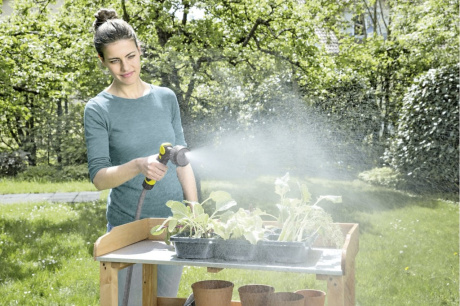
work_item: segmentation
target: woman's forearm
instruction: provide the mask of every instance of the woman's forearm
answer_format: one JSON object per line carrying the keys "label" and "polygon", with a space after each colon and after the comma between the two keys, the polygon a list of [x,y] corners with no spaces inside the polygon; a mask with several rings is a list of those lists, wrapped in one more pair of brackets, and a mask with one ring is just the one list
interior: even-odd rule
{"label": "woman's forearm", "polygon": [[196,182],[193,170],[190,164],[186,165],[188,166],[182,167],[177,167],[177,173],[180,183],[181,183],[184,195],[184,199],[190,202],[197,202],[198,200],[198,196]]}
{"label": "woman's forearm", "polygon": [[138,164],[138,159],[135,159],[122,165],[114,166],[106,168],[99,170],[93,180],[93,183],[98,190],[102,190],[107,189],[114,188],[122,184],[138,175],[140,171]]}
{"label": "woman's forearm", "polygon": [[146,177],[153,180],[158,181],[162,179],[166,173],[168,167],[157,161],[158,154],[147,157],[134,159],[124,164],[105,168],[99,170],[93,180],[93,183],[99,191],[100,190],[114,188],[124,183],[142,173]]}

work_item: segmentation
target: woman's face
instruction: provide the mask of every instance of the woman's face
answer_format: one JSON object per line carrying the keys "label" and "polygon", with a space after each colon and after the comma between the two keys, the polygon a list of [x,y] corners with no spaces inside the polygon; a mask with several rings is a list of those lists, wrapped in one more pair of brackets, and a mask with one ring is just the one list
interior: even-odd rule
{"label": "woman's face", "polygon": [[140,51],[133,40],[129,39],[124,40],[120,40],[105,46],[103,50],[104,58],[101,58],[102,64],[107,67],[115,82],[121,85],[131,85],[139,81],[140,69],[141,69],[140,58]]}

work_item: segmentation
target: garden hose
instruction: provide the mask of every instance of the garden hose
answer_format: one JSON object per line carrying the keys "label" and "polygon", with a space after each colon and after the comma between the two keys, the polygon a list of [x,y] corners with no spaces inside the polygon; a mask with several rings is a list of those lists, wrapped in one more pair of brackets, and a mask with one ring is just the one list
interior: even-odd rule
{"label": "garden hose", "polygon": [[[158,156],[157,161],[165,165],[170,161],[176,166],[183,167],[189,164],[186,154],[189,150],[183,146],[173,146],[169,143],[163,143],[160,147]],[[142,184],[143,190],[139,198],[138,204],[135,217],[135,221],[140,219],[143,204],[147,191],[153,189],[157,181],[145,178]],[[123,299],[123,306],[127,306],[128,305],[131,282],[132,277],[133,265],[128,267],[125,285]]]}

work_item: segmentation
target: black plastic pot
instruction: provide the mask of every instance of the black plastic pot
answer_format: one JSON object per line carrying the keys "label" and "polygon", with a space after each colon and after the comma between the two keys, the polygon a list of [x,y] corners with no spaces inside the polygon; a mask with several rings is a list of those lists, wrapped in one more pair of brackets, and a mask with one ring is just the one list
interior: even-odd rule
{"label": "black plastic pot", "polygon": [[255,260],[256,255],[257,251],[257,246],[252,244],[248,241],[244,239],[231,239],[225,240],[221,239],[217,239],[214,248],[214,257],[218,259],[238,261],[250,261]]}
{"label": "black plastic pot", "polygon": [[267,235],[265,240],[259,241],[257,245],[258,251],[256,257],[257,261],[267,262],[288,263],[301,263],[307,261],[308,252],[311,246],[317,238],[317,234],[316,233],[309,237],[306,241],[300,242],[278,241],[279,235],[279,231],[278,233]]}
{"label": "black plastic pot", "polygon": [[214,238],[192,238],[185,234],[180,234],[171,236],[170,241],[174,244],[177,256],[180,258],[189,259],[208,259],[213,257],[214,247],[215,241],[218,239]]}
{"label": "black plastic pot", "polygon": [[258,242],[257,247],[258,252],[256,257],[258,261],[272,263],[272,262],[283,263],[301,263],[307,261],[308,249],[303,242],[294,242],[274,241],[262,240]]}

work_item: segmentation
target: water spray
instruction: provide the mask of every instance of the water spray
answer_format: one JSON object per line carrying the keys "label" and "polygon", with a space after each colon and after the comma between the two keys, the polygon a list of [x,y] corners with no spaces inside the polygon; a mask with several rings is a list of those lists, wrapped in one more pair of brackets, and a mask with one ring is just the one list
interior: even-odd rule
{"label": "water spray", "polygon": [[[169,143],[163,143],[160,147],[158,156],[157,161],[165,165],[170,161],[176,166],[183,167],[189,164],[189,161],[186,155],[189,151],[186,147],[182,146],[173,146]],[[135,217],[135,221],[140,219],[143,204],[145,197],[147,191],[153,189],[157,181],[147,178],[145,178],[142,184],[143,190],[141,194],[139,199]],[[123,303],[122,305],[126,306],[128,305],[132,274],[133,268],[133,264],[127,269],[126,281],[124,291]]]}

